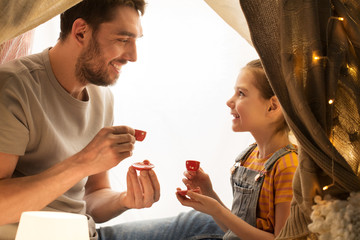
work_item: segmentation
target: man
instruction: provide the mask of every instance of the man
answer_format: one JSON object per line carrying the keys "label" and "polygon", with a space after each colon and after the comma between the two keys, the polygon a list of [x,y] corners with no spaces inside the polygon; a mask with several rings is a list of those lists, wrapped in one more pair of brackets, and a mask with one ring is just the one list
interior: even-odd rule
{"label": "man", "polygon": [[84,0],[61,15],[61,30],[59,42],[52,48],[47,49],[41,53],[16,60],[0,66],[0,235],[0,239],[14,239],[18,222],[23,211],[39,210],[58,211],[87,214],[89,221],[91,239],[97,239],[94,222],[103,222],[119,215],[128,209],[149,207],[160,198],[160,187],[156,175],[152,170],[142,171],[139,177],[131,166],[127,174],[127,191],[120,193],[111,190],[107,171],[131,155],[135,143],[134,129],[126,126],[112,126],[113,118],[113,98],[109,89],[104,87],[115,83],[124,65],[129,61],[137,61],[136,39],[142,35],[140,16],[144,12],[145,2],[141,0]]}

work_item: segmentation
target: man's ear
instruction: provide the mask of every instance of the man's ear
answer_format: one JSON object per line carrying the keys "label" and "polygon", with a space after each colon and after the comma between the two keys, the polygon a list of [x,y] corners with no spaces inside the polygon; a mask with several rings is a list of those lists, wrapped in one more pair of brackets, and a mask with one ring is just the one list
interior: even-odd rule
{"label": "man's ear", "polygon": [[72,31],[71,34],[76,43],[80,45],[84,45],[84,42],[86,38],[87,33],[89,32],[89,28],[87,23],[86,22],[86,21],[81,18],[79,18],[75,20],[72,27]]}

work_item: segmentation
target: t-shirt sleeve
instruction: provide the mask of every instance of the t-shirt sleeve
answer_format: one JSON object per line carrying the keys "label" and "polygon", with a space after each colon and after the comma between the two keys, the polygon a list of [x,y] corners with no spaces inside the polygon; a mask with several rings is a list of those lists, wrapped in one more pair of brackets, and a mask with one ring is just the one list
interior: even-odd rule
{"label": "t-shirt sleeve", "polygon": [[287,154],[279,159],[274,167],[275,167],[274,186],[275,200],[274,204],[285,202],[291,202],[293,196],[292,185],[293,177],[295,173],[296,169],[298,165],[298,161],[297,154],[292,152]]}
{"label": "t-shirt sleeve", "polygon": [[[27,127],[26,118],[24,110],[25,105],[24,98],[20,98],[22,94],[26,95],[25,92],[21,93],[21,88],[14,88],[13,84],[7,84],[7,82],[0,78],[0,146],[0,152],[18,155],[23,155],[25,151],[29,138],[29,132]],[[10,79],[10,81],[14,79]]]}

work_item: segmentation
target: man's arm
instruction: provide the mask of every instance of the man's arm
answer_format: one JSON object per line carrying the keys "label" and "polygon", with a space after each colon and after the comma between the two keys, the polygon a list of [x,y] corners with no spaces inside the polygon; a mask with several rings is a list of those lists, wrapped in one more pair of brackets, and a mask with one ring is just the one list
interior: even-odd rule
{"label": "man's arm", "polygon": [[124,159],[131,156],[135,140],[134,136],[134,129],[123,126],[102,129],[88,145],[78,153],[66,159],[46,170],[36,175],[16,178],[11,178],[16,166],[19,157],[11,154],[0,153],[0,225],[11,223],[18,222],[23,211],[38,210],[42,209],[85,177],[104,172],[115,166]]}
{"label": "man's arm", "polygon": [[39,210],[43,208],[74,185],[84,177],[85,173],[79,164],[72,164],[72,157],[41,173],[37,175],[17,178],[10,178],[14,170],[18,160],[18,156],[4,153],[0,153],[0,193],[0,225],[17,222],[19,222],[22,211]]}

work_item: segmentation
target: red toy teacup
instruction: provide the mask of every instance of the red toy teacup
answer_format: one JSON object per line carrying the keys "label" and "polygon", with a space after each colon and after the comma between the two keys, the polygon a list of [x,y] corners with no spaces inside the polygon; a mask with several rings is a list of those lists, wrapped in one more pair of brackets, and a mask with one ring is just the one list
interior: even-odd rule
{"label": "red toy teacup", "polygon": [[142,141],[144,140],[146,136],[146,132],[141,130],[135,129],[135,139],[138,141]]}
{"label": "red toy teacup", "polygon": [[200,166],[200,162],[195,160],[187,160],[186,163],[186,169],[189,171],[196,171],[198,170]]}
{"label": "red toy teacup", "polygon": [[[177,192],[178,194],[182,196],[186,196],[189,190],[182,190],[179,188],[178,187]],[[197,188],[196,188],[192,190],[193,192],[200,193],[200,190]]]}

